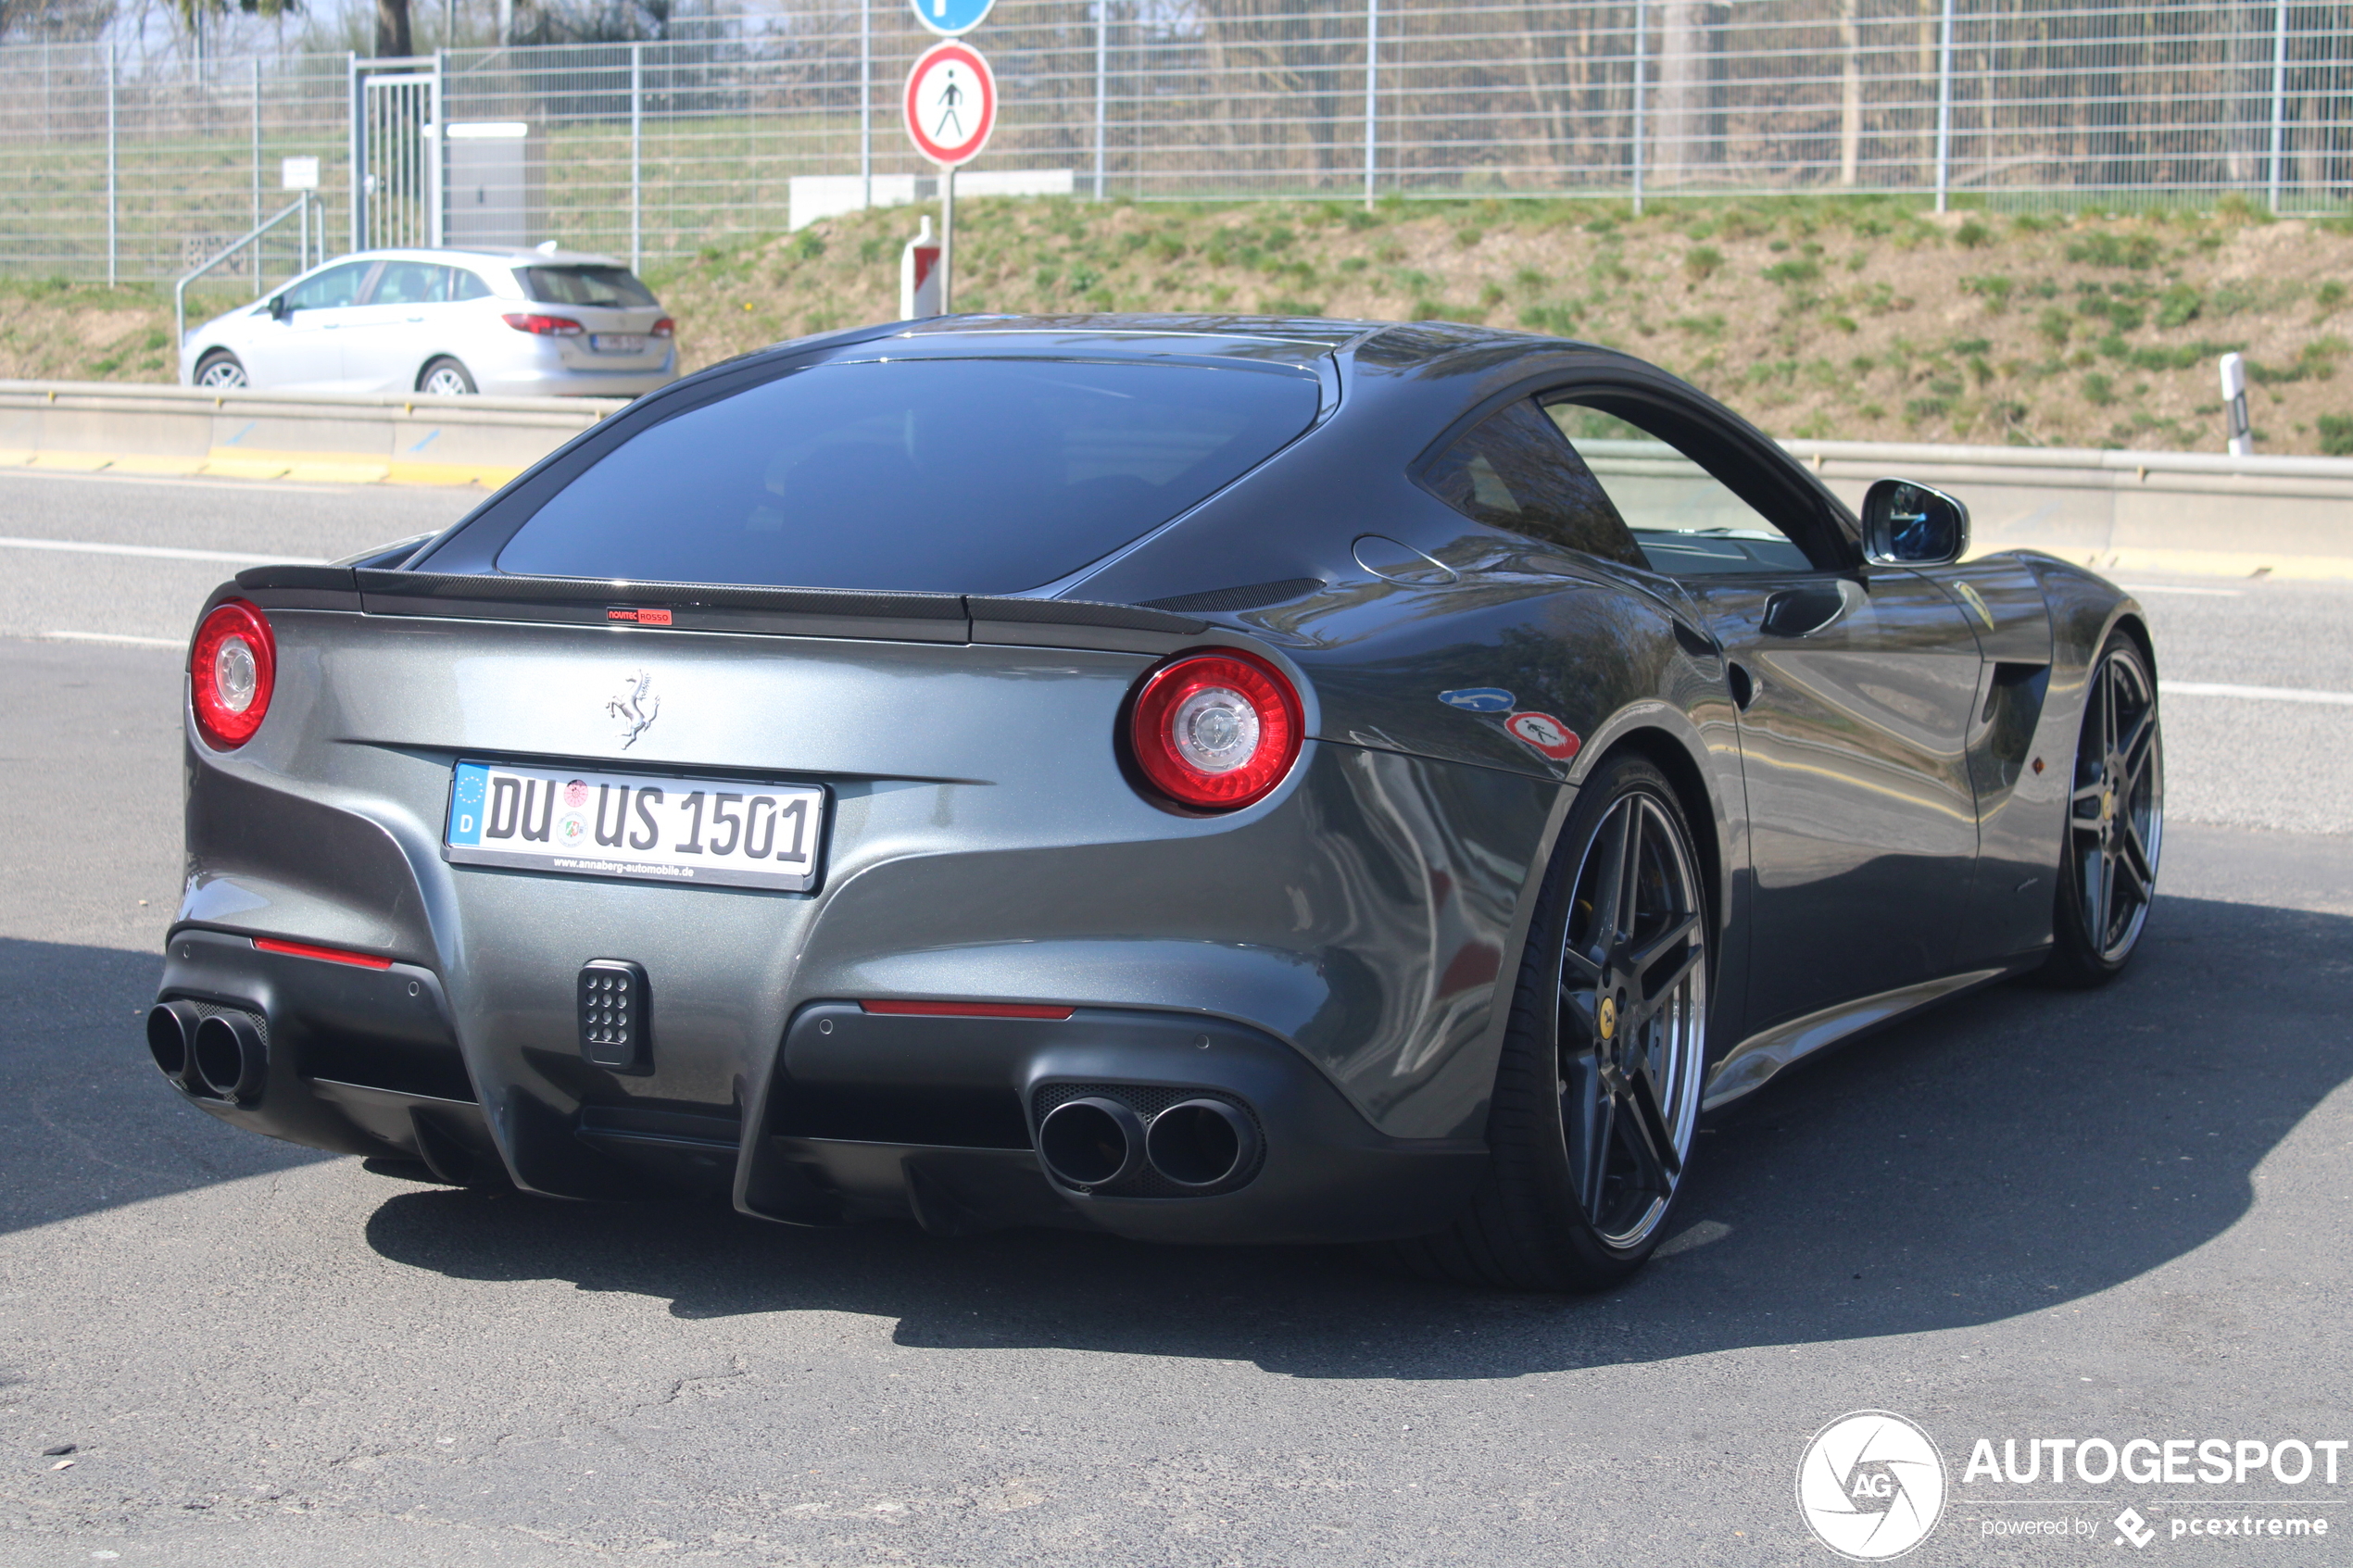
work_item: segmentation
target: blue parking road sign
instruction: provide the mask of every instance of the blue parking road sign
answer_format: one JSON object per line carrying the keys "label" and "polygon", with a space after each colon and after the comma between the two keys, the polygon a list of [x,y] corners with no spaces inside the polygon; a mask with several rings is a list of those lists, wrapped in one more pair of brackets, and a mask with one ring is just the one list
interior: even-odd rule
{"label": "blue parking road sign", "polygon": [[958,37],[977,27],[988,14],[995,0],[909,0],[919,23],[933,32],[945,37]]}

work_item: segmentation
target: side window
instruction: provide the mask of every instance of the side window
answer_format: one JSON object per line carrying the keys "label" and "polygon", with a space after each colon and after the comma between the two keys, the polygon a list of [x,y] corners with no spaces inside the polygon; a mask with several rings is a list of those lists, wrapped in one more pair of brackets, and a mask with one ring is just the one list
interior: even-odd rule
{"label": "side window", "polygon": [[371,304],[396,305],[439,303],[445,300],[448,270],[443,266],[402,260],[385,262],[370,295]]}
{"label": "side window", "polygon": [[1532,400],[1521,400],[1491,416],[1456,439],[1421,476],[1420,483],[1453,508],[1480,522],[1562,547],[1639,567],[1646,563],[1610,497],[1557,427]]}
{"label": "side window", "polygon": [[1678,447],[1617,416],[1570,398],[1549,401],[1544,409],[1551,421],[1574,445],[1599,487],[1604,490],[1651,570],[1677,577],[1815,571],[1814,564],[1787,533]]}
{"label": "side window", "polygon": [[455,303],[489,297],[492,292],[489,286],[478,274],[463,268],[449,269],[450,279],[447,298]]}
{"label": "side window", "polygon": [[296,309],[314,309],[350,306],[356,302],[360,286],[374,263],[356,260],[333,267],[305,281],[287,292],[285,297],[289,306]]}

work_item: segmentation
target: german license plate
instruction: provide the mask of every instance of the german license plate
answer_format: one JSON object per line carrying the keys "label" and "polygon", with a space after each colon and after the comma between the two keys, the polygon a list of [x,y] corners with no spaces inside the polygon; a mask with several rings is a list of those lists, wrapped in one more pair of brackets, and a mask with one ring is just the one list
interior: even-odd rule
{"label": "german license plate", "polygon": [[453,771],[445,836],[445,858],[453,862],[510,867],[574,875],[805,892],[815,884],[827,797],[822,787],[689,777],[609,773],[459,761]]}
{"label": "german license plate", "polygon": [[635,333],[594,333],[589,340],[595,351],[611,353],[643,353],[648,341],[646,334]]}

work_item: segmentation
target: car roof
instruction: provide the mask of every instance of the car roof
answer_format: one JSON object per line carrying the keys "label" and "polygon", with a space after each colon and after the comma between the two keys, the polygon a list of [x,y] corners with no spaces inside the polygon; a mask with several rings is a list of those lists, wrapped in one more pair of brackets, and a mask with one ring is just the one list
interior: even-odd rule
{"label": "car roof", "polygon": [[608,255],[558,249],[553,251],[524,247],[484,246],[446,246],[438,247],[386,247],[358,251],[333,259],[336,261],[365,261],[385,259],[411,259],[443,261],[477,259],[505,264],[623,267],[626,263]]}
{"label": "car roof", "polygon": [[[978,314],[926,319],[843,336],[835,358],[874,352],[880,345],[929,343],[942,348],[1048,358],[1101,355],[1118,357],[1201,356],[1304,366],[1334,357],[1358,357],[1403,369],[1480,349],[1523,352],[1540,346],[1591,346],[1519,332],[1448,322],[1402,323],[1365,320],[1184,313],[1121,313],[1055,315]],[[778,348],[803,351],[813,345],[805,340]]]}

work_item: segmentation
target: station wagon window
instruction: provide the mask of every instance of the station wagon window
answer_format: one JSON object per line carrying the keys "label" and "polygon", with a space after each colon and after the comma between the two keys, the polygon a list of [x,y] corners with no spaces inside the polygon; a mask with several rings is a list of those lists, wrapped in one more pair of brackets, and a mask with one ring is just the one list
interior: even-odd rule
{"label": "station wagon window", "polygon": [[1812,571],[1814,564],[1792,536],[1678,446],[1611,413],[1571,397],[1547,399],[1543,408],[1551,422],[1575,445],[1585,468],[1609,498],[1650,568],[1668,576],[1697,576]]}
{"label": "station wagon window", "polygon": [[558,491],[506,543],[497,569],[525,574],[845,589],[1012,594],[1062,578],[1186,510],[1299,436],[1317,415],[1321,388],[1313,375],[1283,369],[1020,358],[943,358],[824,364],[796,370],[700,405],[632,435]]}
{"label": "station wagon window", "polygon": [[1494,413],[1457,438],[1420,476],[1420,483],[1450,506],[1476,521],[1550,545],[1637,566],[1646,563],[1610,497],[1554,423],[1532,401],[1524,399]]}
{"label": "station wagon window", "polygon": [[533,302],[594,307],[648,307],[656,305],[655,295],[626,268],[609,266],[530,266],[516,270],[527,298]]}
{"label": "station wagon window", "polygon": [[412,261],[394,260],[385,263],[369,296],[371,305],[442,303],[447,300],[450,270],[443,266]]}
{"label": "station wagon window", "polygon": [[361,284],[375,264],[368,261],[354,261],[333,267],[294,286],[284,295],[288,307],[296,309],[311,309],[347,307],[356,303]]}
{"label": "station wagon window", "polygon": [[476,273],[461,268],[450,269],[451,280],[448,298],[456,303],[489,297],[493,292],[488,283]]}

